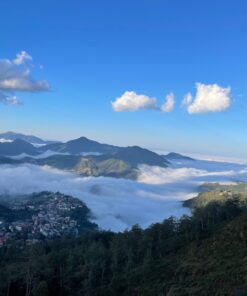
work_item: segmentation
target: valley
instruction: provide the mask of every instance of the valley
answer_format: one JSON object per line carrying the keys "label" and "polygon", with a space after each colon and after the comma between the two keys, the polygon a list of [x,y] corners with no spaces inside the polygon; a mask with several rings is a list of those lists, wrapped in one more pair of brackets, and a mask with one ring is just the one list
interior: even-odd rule
{"label": "valley", "polygon": [[[190,214],[190,208],[182,206],[184,202],[196,196],[199,192],[207,190],[200,186],[206,183],[232,183],[238,181],[247,182],[247,176],[244,164],[199,160],[178,153],[158,154],[152,151],[138,146],[126,147],[121,147],[100,143],[83,137],[63,143],[54,143],[37,147],[16,137],[12,142],[0,142],[0,148],[11,144],[12,150],[17,152],[13,156],[2,154],[0,158],[0,195],[25,195],[43,191],[56,192],[76,197],[86,204],[92,213],[93,221],[102,229],[117,231],[123,231],[137,224],[146,229],[150,224],[158,222],[173,215],[179,218],[185,214]],[[20,150],[24,147],[30,147],[35,155],[28,155],[25,150]],[[21,138],[28,139],[23,134]],[[52,145],[54,151],[50,150]]]}

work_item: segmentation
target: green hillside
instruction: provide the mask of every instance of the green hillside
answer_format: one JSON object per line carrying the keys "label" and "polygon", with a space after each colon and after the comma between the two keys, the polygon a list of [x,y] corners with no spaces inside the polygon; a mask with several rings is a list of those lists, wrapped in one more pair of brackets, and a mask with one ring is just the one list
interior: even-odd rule
{"label": "green hillside", "polygon": [[[23,164],[27,163],[41,166],[46,165],[62,170],[73,172],[85,176],[92,176],[96,177],[100,176],[120,178],[136,179],[138,166],[143,164],[153,166],[167,167],[169,163],[161,156],[149,150],[137,146],[129,147],[117,147],[100,143],[83,138],[82,138],[65,143],[57,143],[48,145],[50,148],[55,147],[71,147],[71,152],[80,154],[58,154],[43,158],[39,158],[25,157],[19,160],[8,157],[0,156],[0,164]],[[30,153],[26,150],[23,150],[27,154],[40,153],[40,151],[32,145],[21,140],[17,140],[12,143],[4,143],[0,144],[0,155],[1,153],[1,147],[8,150],[10,145],[15,150],[13,155],[21,154],[23,145],[28,147],[32,150]],[[83,156],[79,153],[85,148],[88,151],[97,151],[98,147],[102,147],[100,151],[107,152],[106,154],[98,155],[91,155]],[[53,149],[59,153],[64,152],[68,153],[66,150]]]}
{"label": "green hillside", "polygon": [[201,191],[202,191],[197,197],[187,200],[184,202],[184,206],[190,207],[193,208],[198,208],[206,206],[212,202],[224,203],[228,201],[235,200],[235,201],[240,203],[244,206],[247,207],[247,184],[245,183],[239,183],[227,185],[221,185],[217,183],[208,183],[201,186]]}
{"label": "green hillside", "polygon": [[35,159],[27,158],[22,161],[26,162],[39,165],[48,165],[55,168],[69,171],[77,173],[83,176],[95,176],[93,177],[103,176],[110,177],[135,178],[136,172],[136,168],[132,166],[127,162],[120,159],[114,159],[111,155],[102,157],[92,156],[85,157],[77,155],[55,155],[44,159]]}
{"label": "green hillside", "polygon": [[107,231],[101,231],[85,234],[78,238],[62,239],[55,241],[41,243],[20,249],[16,244],[8,248],[0,248],[0,295],[29,295],[34,296],[38,295],[47,296],[57,295],[70,296],[114,296],[118,295],[131,296],[139,295],[144,296],[162,295],[167,296],[210,296],[214,295],[223,296],[242,296],[247,295],[247,209],[233,202],[230,207],[228,203],[211,203],[206,206],[194,209],[192,218],[185,216],[178,220],[170,218],[161,223],[155,224],[144,230],[137,226],[128,231],[121,233],[114,233]]}

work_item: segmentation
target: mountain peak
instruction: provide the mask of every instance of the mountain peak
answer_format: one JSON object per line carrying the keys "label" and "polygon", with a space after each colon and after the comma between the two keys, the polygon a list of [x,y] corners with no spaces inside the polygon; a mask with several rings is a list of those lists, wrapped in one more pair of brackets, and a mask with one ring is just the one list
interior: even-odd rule
{"label": "mountain peak", "polygon": [[32,135],[27,135],[19,133],[13,132],[14,131],[10,131],[0,134],[0,138],[7,140],[12,141],[19,139],[23,140],[31,144],[44,145],[54,143],[54,141],[46,141],[42,139]]}
{"label": "mountain peak", "polygon": [[82,136],[82,137],[63,143],[58,143],[44,146],[41,150],[46,151],[46,150],[50,150],[55,151],[61,153],[69,153],[74,154],[89,153],[91,152],[96,153],[100,153],[104,154],[116,152],[119,148],[119,147],[114,146],[106,144],[103,144],[93,140],[89,139],[86,137]]}
{"label": "mountain peak", "polygon": [[164,155],[165,160],[166,159],[173,160],[195,160],[192,158],[178,153],[172,152],[168,153],[170,154]]}
{"label": "mountain peak", "polygon": [[11,142],[0,143],[0,155],[9,156],[14,156],[19,155],[23,153],[29,154],[30,155],[34,155],[38,154],[38,153],[35,147],[31,144],[22,139],[15,139]]}
{"label": "mountain peak", "polygon": [[93,142],[97,142],[95,141],[90,139],[84,136],[82,136],[76,139],[71,140],[68,142],[72,142],[73,140],[73,142],[78,141],[84,141]]}
{"label": "mountain peak", "polygon": [[135,166],[139,165],[140,164],[144,164],[154,166],[161,166],[165,167],[170,163],[161,156],[154,152],[144,148],[137,146],[129,146],[125,148],[122,148],[121,150],[114,154],[114,157],[124,160],[130,163]]}

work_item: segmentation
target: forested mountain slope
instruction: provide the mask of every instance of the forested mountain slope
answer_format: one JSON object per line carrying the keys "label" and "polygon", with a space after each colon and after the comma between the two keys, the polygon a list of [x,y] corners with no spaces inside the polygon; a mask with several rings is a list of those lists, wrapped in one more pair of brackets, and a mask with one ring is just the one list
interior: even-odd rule
{"label": "forested mountain slope", "polygon": [[247,295],[247,216],[246,209],[234,200],[229,200],[224,203],[212,203],[205,207],[195,209],[192,217],[183,217],[178,221],[173,218],[167,219],[162,223],[154,224],[144,231],[137,226],[123,233],[101,232],[88,233],[79,238],[63,239],[52,242],[43,243],[22,249],[15,245],[9,249],[5,248],[0,248],[0,295],[89,295],[109,296],[122,295],[141,295],[145,296],[162,295],[176,296],[221,295]]}

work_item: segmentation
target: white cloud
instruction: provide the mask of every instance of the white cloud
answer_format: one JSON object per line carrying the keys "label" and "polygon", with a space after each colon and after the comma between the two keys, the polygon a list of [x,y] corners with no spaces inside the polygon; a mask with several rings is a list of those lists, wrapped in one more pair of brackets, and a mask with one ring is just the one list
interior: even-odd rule
{"label": "white cloud", "polygon": [[164,112],[170,112],[174,109],[175,101],[174,95],[175,94],[171,93],[166,96],[166,100],[164,104],[162,106],[158,106],[156,98],[153,98],[145,95],[139,94],[133,91],[126,91],[122,96],[118,98],[113,102],[112,103],[112,107],[115,112],[134,112],[143,109],[150,110],[154,110]]}
{"label": "white cloud", "polygon": [[15,59],[13,61],[14,64],[19,65],[24,64],[26,60],[32,60],[32,58],[27,52],[23,51],[21,51],[21,52],[17,54]]}
{"label": "white cloud", "polygon": [[207,85],[202,83],[197,83],[196,86],[197,91],[194,100],[190,92],[185,97],[183,103],[184,106],[187,106],[187,111],[191,114],[198,113],[219,112],[227,110],[231,104],[231,100],[230,93],[231,89],[230,87],[226,88],[221,87],[216,84],[211,84]]}
{"label": "white cloud", "polygon": [[103,229],[111,229],[114,231],[122,231],[131,226],[137,223],[143,227],[147,227],[152,223],[159,222],[173,215],[179,217],[185,213],[189,213],[187,209],[182,206],[181,201],[197,195],[199,185],[205,182],[221,182],[247,181],[247,175],[246,165],[223,163],[204,161],[182,161],[177,164],[172,164],[167,168],[144,166],[140,166],[139,182],[129,180],[100,177],[97,178],[91,177],[84,178],[74,174],[57,170],[46,166],[43,167],[27,164],[17,166],[11,165],[0,165],[0,194],[26,194],[45,190],[52,191],[57,191],[77,197],[83,200],[92,211],[94,217],[94,221],[100,225]]}
{"label": "white cloud", "polygon": [[13,140],[3,139],[5,138],[0,138],[0,143],[9,143],[13,142]]}
{"label": "white cloud", "polygon": [[164,168],[163,167],[142,165],[138,168],[140,169],[140,173],[138,177],[138,181],[149,184],[166,184],[175,183],[183,181],[190,179],[196,179],[212,177],[220,177],[218,178],[236,176],[237,172],[233,170],[219,171],[209,171],[203,168],[203,164],[200,168],[186,167],[170,168]]}
{"label": "white cloud", "polygon": [[166,96],[166,101],[161,107],[161,111],[164,112],[169,112],[173,111],[175,104],[175,98],[173,93],[171,93]]}
{"label": "white cloud", "polygon": [[18,106],[22,105],[22,102],[15,96],[8,96],[0,92],[0,103],[2,103],[6,105],[11,105]]}
{"label": "white cloud", "polygon": [[182,103],[182,107],[186,107],[190,105],[192,103],[193,99],[193,97],[191,93],[189,93],[185,95],[183,100]]}
{"label": "white cloud", "polygon": [[172,215],[179,217],[184,214],[190,214],[189,210],[183,207],[180,201],[189,196],[190,193],[182,188],[174,188],[168,185],[164,186],[140,183],[133,181],[121,179],[99,177],[97,178],[92,177],[84,178],[80,176],[47,167],[41,167],[27,164],[18,166],[4,165],[0,165],[0,194],[28,194],[45,190],[57,192],[57,191],[77,197],[84,201],[91,210],[94,218],[92,219],[103,229],[110,229],[114,231],[122,231],[138,223],[143,227],[147,227],[153,223],[162,221]]}
{"label": "white cloud", "polygon": [[113,102],[112,103],[113,110],[117,112],[124,112],[128,111],[130,112],[137,111],[141,109],[156,109],[157,98],[151,98],[145,95],[140,95],[133,91],[126,91],[122,96],[118,98]]}
{"label": "white cloud", "polygon": [[33,59],[27,52],[23,51],[16,55],[16,58],[12,60],[6,59],[0,59],[0,102],[5,104],[16,105],[20,105],[21,103],[19,99],[13,94],[18,91],[27,92],[40,92],[49,90],[50,87],[48,82],[45,80],[36,80],[32,77],[31,72],[31,68],[34,66],[29,63]]}
{"label": "white cloud", "polygon": [[49,85],[47,81],[34,81],[29,77],[26,76],[22,77],[14,77],[6,79],[1,80],[0,83],[0,89],[8,91],[18,91],[33,92],[37,92],[46,91],[49,89]]}

